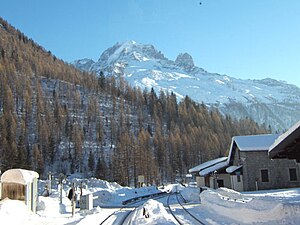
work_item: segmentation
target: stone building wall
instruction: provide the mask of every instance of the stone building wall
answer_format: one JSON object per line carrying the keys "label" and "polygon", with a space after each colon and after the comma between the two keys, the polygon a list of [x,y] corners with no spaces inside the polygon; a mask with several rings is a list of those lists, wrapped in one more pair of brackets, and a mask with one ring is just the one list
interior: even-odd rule
{"label": "stone building wall", "polygon": [[[257,189],[259,190],[272,189],[285,188],[300,187],[300,165],[293,160],[283,159],[275,159],[271,160],[268,155],[268,151],[241,151],[240,156],[243,166],[243,177],[244,191],[253,191]],[[290,169],[296,170],[297,181],[291,181],[290,179]],[[267,170],[268,178],[267,182],[262,182],[262,177],[261,170]]]}

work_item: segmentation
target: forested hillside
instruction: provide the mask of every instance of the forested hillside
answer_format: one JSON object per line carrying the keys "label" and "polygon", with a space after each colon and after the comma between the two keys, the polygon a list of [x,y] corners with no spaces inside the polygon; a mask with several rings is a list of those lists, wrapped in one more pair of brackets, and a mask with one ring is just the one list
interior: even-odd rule
{"label": "forested hillside", "polygon": [[225,155],[233,135],[265,133],[269,131],[249,119],[238,121],[223,116],[216,110],[208,110],[204,104],[197,104],[187,96],[179,103],[173,93],[157,93],[153,90],[142,90],[131,86],[121,77],[108,76],[104,77],[102,73],[98,78],[92,74],[82,72],[60,60],[0,18],[0,169],[3,171],[9,168],[24,168],[36,170],[43,176],[49,172],[66,174],[76,172],[81,172],[88,176],[95,176],[102,179],[113,180],[125,185],[136,185],[136,175],[145,175],[146,183],[155,182],[159,183],[173,180],[177,171],[181,174],[185,174],[189,168],[212,158]]}

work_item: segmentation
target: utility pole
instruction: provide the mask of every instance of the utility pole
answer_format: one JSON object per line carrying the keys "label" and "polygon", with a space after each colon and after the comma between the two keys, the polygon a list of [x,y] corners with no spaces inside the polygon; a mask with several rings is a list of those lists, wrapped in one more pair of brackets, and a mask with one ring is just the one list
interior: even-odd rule
{"label": "utility pole", "polygon": [[51,171],[49,171],[48,176],[47,186],[49,195],[51,194],[52,186],[52,175]]}
{"label": "utility pole", "polygon": [[59,179],[60,191],[60,204],[62,204],[62,194],[63,186],[64,174],[60,173],[59,175]]}

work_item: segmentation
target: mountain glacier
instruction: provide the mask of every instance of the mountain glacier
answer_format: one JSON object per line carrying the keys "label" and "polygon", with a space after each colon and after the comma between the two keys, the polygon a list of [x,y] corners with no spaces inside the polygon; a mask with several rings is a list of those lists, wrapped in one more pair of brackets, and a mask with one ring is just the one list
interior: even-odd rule
{"label": "mountain glacier", "polygon": [[157,50],[153,45],[148,45],[137,43],[134,41],[126,41],[128,42],[118,43],[104,51],[97,62],[90,59],[77,60],[73,63],[78,69],[94,72],[98,74],[102,71],[106,75],[124,76],[127,81],[132,85],[144,88],[153,88],[158,92],[161,90],[175,93],[179,99],[187,95],[197,102],[204,103],[210,107],[217,107],[223,114],[228,114],[237,119],[249,117],[261,124],[269,125],[275,130],[284,130],[288,128],[300,119],[300,88],[294,85],[268,78],[260,80],[245,80],[215,73],[210,73],[199,67],[195,66],[192,56],[187,53],[183,53],[179,54],[175,61],[166,58],[162,52]]}

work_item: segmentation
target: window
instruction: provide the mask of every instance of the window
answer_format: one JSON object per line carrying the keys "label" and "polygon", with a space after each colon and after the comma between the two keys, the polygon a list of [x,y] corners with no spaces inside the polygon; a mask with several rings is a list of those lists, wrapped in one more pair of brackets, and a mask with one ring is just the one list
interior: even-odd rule
{"label": "window", "polygon": [[289,171],[290,181],[297,181],[297,175],[296,168],[289,168]]}
{"label": "window", "polygon": [[268,170],[266,169],[262,169],[261,172],[261,181],[264,182],[269,182],[269,177]]}
{"label": "window", "polygon": [[224,180],[218,179],[217,181],[218,187],[224,187]]}
{"label": "window", "polygon": [[241,182],[241,178],[240,175],[237,175],[237,182]]}

